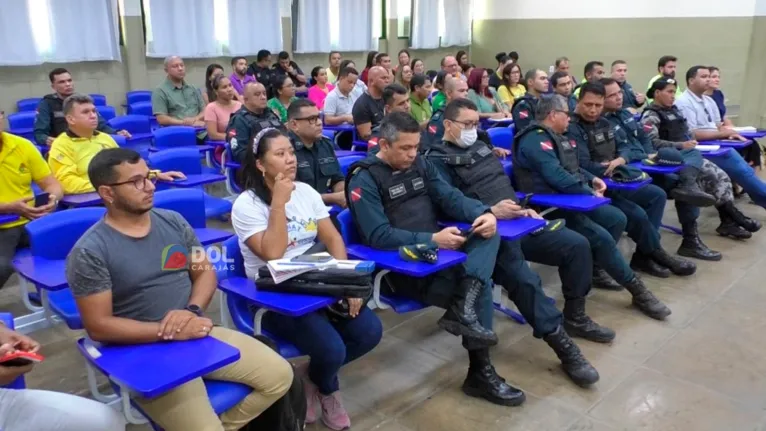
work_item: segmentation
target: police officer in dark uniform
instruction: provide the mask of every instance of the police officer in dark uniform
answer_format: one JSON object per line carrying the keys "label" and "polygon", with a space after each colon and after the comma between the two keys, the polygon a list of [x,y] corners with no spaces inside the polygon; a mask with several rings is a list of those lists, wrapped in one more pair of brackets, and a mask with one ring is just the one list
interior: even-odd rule
{"label": "police officer in dark uniform", "polygon": [[[467,260],[461,265],[457,265],[424,278],[418,278],[392,273],[386,276],[387,286],[398,294],[410,296],[429,304],[448,309],[438,325],[454,334],[463,334],[463,345],[469,352],[470,365],[468,375],[463,385],[464,392],[472,396],[481,397],[499,405],[520,405],[525,399],[523,392],[509,385],[497,375],[491,364],[488,346],[497,342],[496,335],[491,331],[493,310],[491,305],[492,287],[491,276],[500,241],[496,231],[496,220],[489,207],[464,195],[443,181],[431,163],[417,154],[420,135],[419,123],[407,113],[396,112],[385,117],[381,128],[380,151],[351,166],[347,180],[347,198],[353,219],[362,242],[377,249],[395,249],[416,244],[434,244],[447,249],[460,249],[467,254]],[[439,229],[437,222],[437,212],[442,212],[456,220],[472,223],[473,233],[467,237],[454,227]],[[490,306],[481,306],[489,302]]]}
{"label": "police officer in dark uniform", "polygon": [[[580,363],[581,359],[567,356],[578,352],[562,350],[548,335],[558,332],[562,321],[562,315],[548,300],[542,289],[540,277],[525,263],[525,257],[533,262],[559,267],[565,300],[563,327],[569,335],[582,337],[595,342],[609,343],[616,337],[613,330],[595,324],[585,312],[585,298],[590,290],[592,261],[590,247],[586,238],[566,228],[527,235],[519,241],[502,241],[495,266],[494,281],[506,287],[510,299],[514,302],[533,328],[535,337],[546,339],[561,358],[565,368],[571,363]],[[477,138],[476,132],[479,122],[478,108],[469,99],[456,99],[447,105],[445,111],[445,123],[446,133],[442,142],[432,146],[426,156],[440,172],[447,182],[457,187],[468,197],[476,199],[491,207],[494,215],[501,219],[512,219],[520,217],[542,218],[532,210],[521,208],[510,180],[489,144]]]}
{"label": "police officer in dark uniform", "polygon": [[[42,146],[50,146],[53,140],[68,129],[68,125],[63,110],[63,103],[66,98],[75,92],[71,74],[66,69],[60,68],[52,70],[49,74],[51,85],[55,92],[44,96],[37,108],[37,113],[34,124],[34,135],[36,143]],[[126,137],[130,137],[130,135],[126,130],[117,131],[107,124],[106,120],[97,112],[98,122],[96,130],[108,134],[119,134]]]}
{"label": "police officer in dark uniform", "polygon": [[[629,139],[628,134],[637,133],[636,124],[629,111],[625,110],[630,117],[630,124],[618,120],[616,125],[602,115],[606,103],[615,103],[611,107],[622,110],[622,93],[617,82],[610,78],[604,78],[599,82],[587,82],[581,86],[576,114],[572,117],[566,136],[576,143],[580,166],[594,175],[600,177],[609,176],[618,166],[648,158],[647,150],[653,153],[650,141],[648,148],[643,147],[643,141]],[[671,256],[661,247],[659,231],[667,197],[665,191],[652,183],[635,190],[608,190],[606,195],[612,199],[612,205],[620,209],[627,217],[626,231],[637,247],[631,262],[631,268],[662,278],[668,278],[671,272],[677,275],[692,275],[697,267],[691,262]],[[683,190],[676,194],[678,199],[697,200],[712,198],[698,188],[689,190]],[[606,115],[614,118],[614,111]]]}
{"label": "police officer in dark uniform", "polygon": [[333,142],[322,134],[322,125],[319,111],[314,102],[303,98],[299,98],[291,103],[288,109],[288,120],[289,138],[294,147],[297,160],[296,180],[308,184],[321,194],[324,204],[331,205],[346,206],[344,187],[345,183],[335,151]]}
{"label": "police officer in dark uniform", "polygon": [[532,69],[525,74],[524,81],[527,91],[523,97],[515,100],[512,110],[512,115],[514,122],[516,134],[517,133],[530,125],[534,118],[536,105],[541,95],[546,93],[549,87],[548,77],[546,72],[538,69]]}
{"label": "police officer in dark uniform", "polygon": [[265,86],[259,82],[246,83],[243,95],[244,99],[243,106],[231,116],[226,132],[226,139],[232,150],[234,161],[243,163],[249,142],[254,138],[259,131],[265,128],[275,128],[286,131],[280,119],[272,110],[267,107],[267,96]]}
{"label": "police officer in dark uniform", "polygon": [[456,99],[462,99],[467,97],[468,89],[467,84],[464,80],[455,78],[449,75],[445,76],[444,91],[446,98],[444,106],[434,111],[430,120],[423,134],[421,141],[420,152],[424,155],[432,143],[436,144],[440,143],[444,135],[444,122],[443,120],[444,110],[447,104]]}
{"label": "police officer in dark uniform", "polygon": [[[567,100],[559,95],[539,99],[535,116],[537,121],[515,136],[512,154],[516,184],[522,192],[548,194],[553,193],[602,196],[606,191],[606,184],[601,180],[579,166],[576,144],[563,136],[569,124]],[[672,314],[670,310],[649,291],[624,260],[616,246],[627,223],[626,216],[614,206],[604,205],[586,213],[560,210],[552,214],[560,213],[566,220],[568,227],[589,239],[595,262],[601,267],[618,283],[631,293],[633,305],[649,317],[661,320]]]}

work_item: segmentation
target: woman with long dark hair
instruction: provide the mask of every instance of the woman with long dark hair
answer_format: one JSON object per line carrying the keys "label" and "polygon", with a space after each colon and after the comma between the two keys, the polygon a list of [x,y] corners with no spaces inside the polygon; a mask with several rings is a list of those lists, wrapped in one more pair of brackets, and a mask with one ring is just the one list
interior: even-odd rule
{"label": "woman with long dark hair", "polygon": [[215,101],[215,91],[212,86],[213,79],[217,76],[225,74],[224,69],[220,64],[214,64],[207,65],[205,76],[205,87],[206,91],[202,93],[203,99],[206,105],[211,102]]}
{"label": "woman with long dark hair", "polygon": [[469,88],[467,97],[475,103],[479,111],[480,118],[497,118],[497,119],[510,117],[510,114],[502,102],[498,102],[497,93],[489,87],[489,75],[487,70],[483,68],[475,68],[471,73],[468,79],[468,86]]}
{"label": "woman with long dark hair", "polygon": [[334,85],[328,82],[327,69],[321,66],[315,66],[311,72],[311,77],[314,84],[308,89],[308,99],[314,102],[319,110],[323,110],[325,99],[328,93],[334,89]]}
{"label": "woman with long dark hair", "polygon": [[468,54],[467,52],[463,50],[459,50],[456,55],[455,57],[457,61],[459,66],[462,67],[465,65],[470,63],[469,61]]}
{"label": "woman with long dark hair", "polygon": [[502,71],[502,83],[497,91],[500,101],[504,103],[509,109],[513,107],[514,101],[522,97],[526,94],[526,88],[521,82],[521,77],[522,73],[520,65],[517,63],[512,63],[505,65]]}
{"label": "woman with long dark hair", "polygon": [[366,65],[359,78],[363,82],[367,85],[369,69],[375,65],[375,59],[379,53],[378,51],[370,51],[367,56]]}
{"label": "woman with long dark hair", "polygon": [[[333,224],[319,193],[310,186],[296,181],[297,161],[293,147],[287,136],[277,129],[267,128],[258,133],[249,146],[241,174],[245,191],[236,199],[232,211],[232,223],[238,237],[248,278],[258,278],[258,269],[273,259],[290,258],[303,254],[320,242],[335,259],[347,259],[347,254],[343,240]],[[365,355],[378,344],[382,336],[382,325],[377,316],[358,299],[349,298],[349,318],[330,317],[323,309],[300,317],[292,317],[276,313],[267,313],[262,320],[264,329],[275,336],[293,344],[303,353],[310,357],[308,368],[295,372],[303,378],[308,404],[306,423],[317,421],[317,404],[321,405],[321,420],[331,429],[340,430],[350,427],[350,419],[342,403],[339,389],[338,372],[343,365]]]}

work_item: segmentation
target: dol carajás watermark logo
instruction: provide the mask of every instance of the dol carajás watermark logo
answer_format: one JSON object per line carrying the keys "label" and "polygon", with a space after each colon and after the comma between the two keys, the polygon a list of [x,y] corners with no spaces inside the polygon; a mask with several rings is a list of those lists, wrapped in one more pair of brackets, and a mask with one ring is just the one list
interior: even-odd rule
{"label": "dol caraj\u00e1s watermark logo", "polygon": [[191,250],[179,244],[171,244],[164,248],[162,254],[162,271],[174,271],[186,269],[193,270],[213,270],[217,271],[226,270],[234,270],[234,259],[228,255],[225,247],[218,248],[214,247],[192,247]]}

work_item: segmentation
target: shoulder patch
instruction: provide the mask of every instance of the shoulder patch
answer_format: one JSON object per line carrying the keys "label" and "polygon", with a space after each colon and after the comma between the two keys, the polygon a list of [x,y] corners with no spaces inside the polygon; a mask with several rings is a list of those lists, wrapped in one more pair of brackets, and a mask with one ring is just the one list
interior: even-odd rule
{"label": "shoulder patch", "polygon": [[575,148],[577,147],[577,143],[576,140],[572,139],[570,139],[569,142],[572,147]]}
{"label": "shoulder patch", "polygon": [[545,151],[552,151],[553,149],[553,144],[549,141],[544,141],[540,143],[541,149]]}
{"label": "shoulder patch", "polygon": [[428,128],[429,133],[431,134],[435,134],[437,130],[436,126],[434,125],[430,125]]}
{"label": "shoulder patch", "polygon": [[647,133],[651,132],[652,130],[652,125],[648,124],[644,124],[643,127],[643,131]]}
{"label": "shoulder patch", "polygon": [[[359,187],[355,187],[350,193],[350,195],[352,202],[357,202],[361,199],[362,195],[362,189]],[[357,170],[359,169],[358,167]]]}
{"label": "shoulder patch", "polygon": [[527,110],[523,110],[519,112],[519,117],[522,119],[527,119],[529,115],[529,114]]}

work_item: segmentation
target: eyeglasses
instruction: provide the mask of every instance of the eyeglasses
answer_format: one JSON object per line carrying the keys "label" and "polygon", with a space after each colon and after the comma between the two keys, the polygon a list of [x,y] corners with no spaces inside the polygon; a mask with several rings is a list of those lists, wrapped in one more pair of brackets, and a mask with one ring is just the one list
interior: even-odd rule
{"label": "eyeglasses", "polygon": [[320,123],[321,121],[321,117],[319,116],[308,116],[310,117],[298,118],[294,118],[295,121],[306,121],[310,123]]}
{"label": "eyeglasses", "polygon": [[479,124],[478,122],[464,122],[457,120],[450,120],[453,122],[461,125],[466,129],[473,129],[478,128]]}
{"label": "eyeglasses", "polygon": [[121,182],[111,184],[107,184],[107,186],[114,187],[128,184],[132,184],[137,190],[142,191],[146,189],[147,182],[151,182],[153,184],[157,183],[157,171],[150,171],[145,177],[141,177]]}
{"label": "eyeglasses", "polygon": [[295,87],[295,84],[293,83],[288,83],[290,84],[286,84],[281,87],[283,88],[291,88]]}

